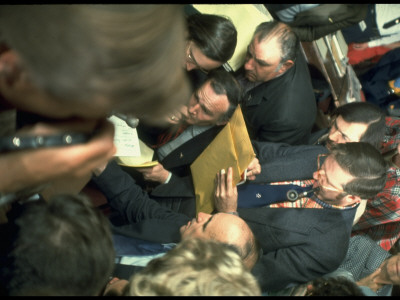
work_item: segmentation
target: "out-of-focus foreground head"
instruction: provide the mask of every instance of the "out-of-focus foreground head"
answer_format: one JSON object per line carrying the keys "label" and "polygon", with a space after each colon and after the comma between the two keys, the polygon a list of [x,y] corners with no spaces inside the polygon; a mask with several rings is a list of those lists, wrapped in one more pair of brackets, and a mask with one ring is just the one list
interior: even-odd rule
{"label": "out-of-focus foreground head", "polygon": [[[59,103],[69,105],[73,111],[68,114],[42,107],[21,107],[49,117],[63,118],[74,116],[97,118],[108,114],[112,111],[131,115],[138,118],[156,118],[187,102],[190,96],[190,87],[181,63],[185,56],[184,49],[184,39],[185,21],[182,5],[80,5],[3,5],[0,11],[0,42],[4,48],[13,52],[19,65],[12,67],[13,71],[23,69],[25,78],[29,83]],[[15,93],[8,94],[17,102],[24,95]]]}
{"label": "out-of-focus foreground head", "polygon": [[183,240],[183,241],[163,256],[152,260],[140,273],[134,275],[131,279],[128,294],[132,296],[261,296],[260,288],[256,279],[244,265],[240,256],[230,245],[213,240],[194,238]]}
{"label": "out-of-focus foreground head", "polygon": [[91,201],[86,197],[67,195],[60,195],[52,198],[49,202],[40,201],[34,201],[27,203],[24,211],[21,216],[17,218],[16,223],[18,228],[9,258],[9,263],[2,271],[8,270],[10,278],[1,283],[8,282],[8,296],[98,296],[109,280],[114,268],[115,251],[112,240],[110,225],[108,220],[101,211],[94,207]]}

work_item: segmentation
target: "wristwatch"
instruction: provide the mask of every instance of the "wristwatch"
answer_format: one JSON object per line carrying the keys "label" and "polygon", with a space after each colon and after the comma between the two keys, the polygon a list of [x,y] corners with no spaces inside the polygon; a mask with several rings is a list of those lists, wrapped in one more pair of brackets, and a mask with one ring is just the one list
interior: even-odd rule
{"label": "wristwatch", "polygon": [[0,152],[6,152],[18,150],[30,149],[34,149],[46,147],[52,147],[72,145],[83,143],[87,142],[90,138],[92,134],[78,133],[67,133],[59,135],[49,135],[27,136],[20,136],[16,135],[14,136],[0,137]]}

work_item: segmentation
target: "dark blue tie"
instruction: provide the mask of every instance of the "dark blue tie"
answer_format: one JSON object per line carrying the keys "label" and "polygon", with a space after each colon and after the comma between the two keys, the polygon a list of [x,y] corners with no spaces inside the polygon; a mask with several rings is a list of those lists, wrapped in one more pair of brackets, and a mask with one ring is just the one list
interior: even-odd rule
{"label": "dark blue tie", "polygon": [[301,186],[291,184],[277,185],[265,184],[245,183],[237,187],[238,195],[238,208],[242,208],[259,207],[279,202],[288,201],[287,194],[288,190],[294,190],[298,192],[298,194],[302,193],[302,192],[311,190],[312,186],[301,187]]}

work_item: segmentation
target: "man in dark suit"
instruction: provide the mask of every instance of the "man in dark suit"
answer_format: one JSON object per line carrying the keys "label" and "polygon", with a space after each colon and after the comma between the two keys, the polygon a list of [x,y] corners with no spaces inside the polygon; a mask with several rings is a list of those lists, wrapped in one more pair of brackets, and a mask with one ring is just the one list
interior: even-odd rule
{"label": "man in dark suit", "polygon": [[[355,214],[362,199],[366,199],[374,196],[384,187],[386,176],[386,164],[379,151],[369,144],[360,142],[341,144],[332,147],[331,152],[320,167],[314,174],[313,188],[318,188],[310,198],[300,198],[293,203],[288,201],[267,207],[245,208],[239,208],[238,213],[248,224],[261,244],[263,255],[253,269],[253,273],[257,276],[263,291],[275,291],[285,288],[292,284],[299,284],[319,277],[336,269],[345,257]],[[218,182],[215,194],[215,202],[216,210],[221,212],[236,212],[238,203],[238,192],[236,187],[232,187],[232,169],[228,168],[227,177],[223,171],[218,176]]]}
{"label": "man in dark suit", "polygon": [[[213,140],[229,120],[241,99],[241,88],[233,75],[225,71],[214,70],[209,73],[206,81],[194,92],[187,106],[182,110],[184,113],[170,116],[170,122],[175,125],[166,129],[162,134],[153,126],[139,123],[138,130],[138,136],[146,143],[153,146],[155,150],[154,160],[158,160],[159,164],[153,167],[136,169],[142,173],[145,180],[157,183],[150,192],[152,197],[164,205],[177,211],[190,215],[194,213],[191,199],[194,197],[194,189],[191,176],[190,166],[194,161]],[[258,159],[248,167],[250,172],[257,165]],[[175,134],[174,130],[183,125],[186,129]],[[165,142],[162,138],[171,135],[172,139]]]}
{"label": "man in dark suit", "polygon": [[308,67],[304,56],[301,51],[298,37],[286,24],[276,21],[261,23],[256,29],[248,49],[244,66],[238,70],[237,78],[242,85],[245,95],[241,104],[249,133],[251,139],[273,142],[283,142],[293,145],[307,143],[317,115],[317,107]]}
{"label": "man in dark suit", "polygon": [[259,256],[259,245],[248,225],[240,218],[234,214],[224,213],[219,213],[212,215],[203,213],[199,213],[196,218],[190,218],[183,214],[175,212],[161,205],[149,197],[149,196],[140,186],[136,185],[134,179],[125,172],[112,160],[105,168],[99,169],[95,172],[98,176],[94,176],[92,180],[105,195],[112,209],[119,213],[120,221],[121,225],[112,227],[115,233],[152,242],[163,243],[176,243],[183,239],[194,237],[209,238],[233,245],[243,259],[246,266],[250,269],[253,267]]}

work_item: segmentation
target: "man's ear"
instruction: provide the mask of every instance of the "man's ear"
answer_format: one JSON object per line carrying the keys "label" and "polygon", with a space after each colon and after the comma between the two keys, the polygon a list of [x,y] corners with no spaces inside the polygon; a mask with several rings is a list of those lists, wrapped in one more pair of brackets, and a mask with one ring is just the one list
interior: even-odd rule
{"label": "man's ear", "polygon": [[284,73],[291,68],[294,64],[295,63],[291,60],[287,60],[285,63],[284,62],[278,72],[279,74],[283,74]]}
{"label": "man's ear", "polygon": [[343,199],[344,201],[343,205],[346,206],[351,205],[358,202],[361,202],[361,197],[354,195],[346,194],[348,195],[345,195]]}

